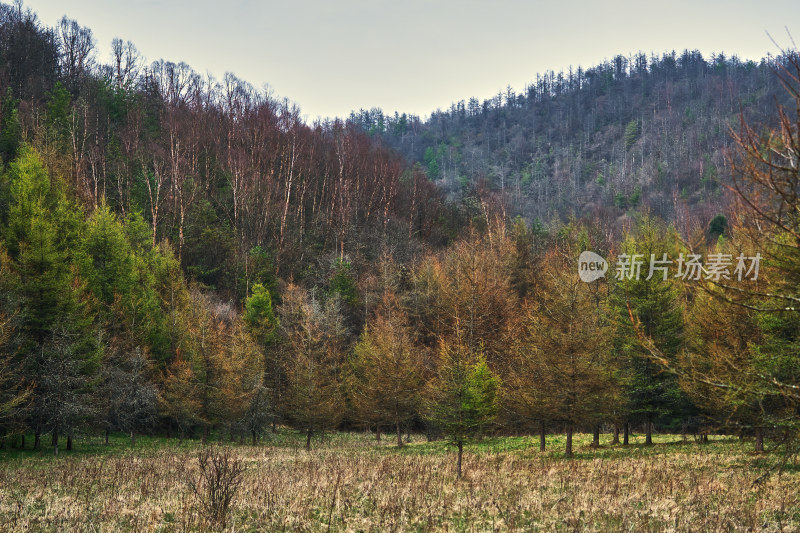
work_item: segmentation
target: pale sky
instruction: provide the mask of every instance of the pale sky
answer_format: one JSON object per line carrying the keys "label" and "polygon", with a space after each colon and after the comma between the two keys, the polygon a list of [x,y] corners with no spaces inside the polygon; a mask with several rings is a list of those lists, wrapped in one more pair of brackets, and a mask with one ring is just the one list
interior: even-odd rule
{"label": "pale sky", "polygon": [[509,85],[519,92],[540,72],[590,66],[619,54],[699,49],[707,59],[713,51],[735,54],[744,59],[759,59],[778,50],[765,33],[769,32],[782,47],[790,46],[785,27],[800,41],[800,0],[673,0],[668,2],[577,0],[570,1],[470,0],[321,0],[269,1],[231,0],[224,2],[205,0],[27,0],[24,5],[36,11],[43,23],[53,26],[64,14],[91,28],[97,41],[98,59],[108,63],[112,37],[132,41],[149,62],[159,59],[187,63],[201,74],[210,73],[219,79],[228,71],[260,88],[268,84],[276,95],[297,103],[308,121],[320,117],[344,116],[360,108],[381,107],[387,114],[396,111],[428,116],[430,112],[474,95],[483,101]]}

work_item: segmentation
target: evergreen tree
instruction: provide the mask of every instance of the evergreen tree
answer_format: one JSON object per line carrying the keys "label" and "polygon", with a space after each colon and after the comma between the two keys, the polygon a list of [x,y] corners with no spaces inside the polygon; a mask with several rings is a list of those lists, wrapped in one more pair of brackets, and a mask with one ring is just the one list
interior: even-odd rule
{"label": "evergreen tree", "polygon": [[21,349],[25,379],[33,390],[30,410],[31,424],[36,434],[36,447],[42,432],[52,431],[54,450],[57,454],[59,434],[70,434],[93,415],[91,408],[92,376],[97,372],[102,352],[86,302],[86,288],[77,271],[78,256],[76,242],[81,230],[81,221],[78,209],[65,198],[59,182],[50,180],[36,152],[25,146],[19,156],[9,167],[11,202],[6,240],[12,253],[13,267],[20,277],[19,292],[23,310],[21,329],[23,339]]}
{"label": "evergreen tree", "polygon": [[[621,248],[617,264],[628,263],[634,270],[627,269],[614,284],[614,300],[619,318],[620,328],[615,341],[616,347],[625,362],[623,372],[627,394],[629,415],[633,420],[645,422],[646,444],[651,444],[654,423],[666,429],[676,430],[698,412],[681,388],[676,375],[665,366],[665,362],[675,364],[684,343],[684,326],[680,286],[675,282],[676,266],[658,261],[671,261],[680,256],[678,249],[659,222],[646,216],[638,223],[635,234],[628,235]],[[641,341],[642,336],[652,342],[663,356],[664,360],[655,360]],[[637,262],[641,262],[640,271],[635,271]],[[661,266],[667,270],[658,270]]]}

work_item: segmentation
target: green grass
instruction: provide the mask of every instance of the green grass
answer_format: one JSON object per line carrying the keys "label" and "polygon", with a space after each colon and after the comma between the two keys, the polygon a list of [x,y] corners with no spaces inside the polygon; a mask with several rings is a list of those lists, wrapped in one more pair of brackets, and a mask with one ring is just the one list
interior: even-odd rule
{"label": "green grass", "polygon": [[[587,434],[575,434],[573,441],[574,459],[643,457],[669,454],[692,447],[695,453],[715,453],[731,447],[749,450],[753,443],[728,436],[709,436],[709,442],[699,443],[690,438],[685,441],[678,435],[653,435],[653,445],[646,445],[644,435],[631,435],[629,445],[611,444],[611,435],[601,435],[601,446],[596,449],[590,447],[591,436]],[[103,435],[82,435],[74,439],[73,450],[65,451],[66,438],[61,438],[58,456],[99,456],[135,453],[144,456],[160,453],[166,450],[178,452],[194,450],[203,445],[199,438],[167,438],[163,436],[137,435],[134,446],[127,434],[112,433],[106,445]],[[376,441],[374,434],[359,431],[347,432],[328,432],[315,434],[312,440],[312,449],[334,448],[339,449],[352,447],[377,453],[400,453],[412,455],[451,454],[455,448],[445,440],[427,441],[423,435],[412,434],[410,443],[403,434],[404,446],[398,450],[396,446],[396,436],[391,433],[383,435],[381,441]],[[540,456],[538,435],[508,437],[504,436],[475,439],[465,443],[465,451],[480,454],[514,453],[524,456]],[[276,432],[267,432],[256,445],[300,450],[305,447],[306,438],[305,433],[281,426]],[[33,434],[27,434],[25,450],[12,448],[8,444],[0,452],[0,461],[12,461],[24,458],[44,458],[54,457],[49,434],[43,435],[41,450],[33,450]],[[546,438],[546,457],[564,457],[565,438],[563,434],[549,434]],[[250,446],[250,439],[231,441],[225,433],[211,433],[209,443],[233,446]]]}

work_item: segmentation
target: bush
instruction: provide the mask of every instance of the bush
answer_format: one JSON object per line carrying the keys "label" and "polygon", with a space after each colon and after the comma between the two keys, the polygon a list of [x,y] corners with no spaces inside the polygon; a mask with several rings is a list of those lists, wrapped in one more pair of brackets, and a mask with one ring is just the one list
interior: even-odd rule
{"label": "bush", "polygon": [[199,471],[196,477],[188,481],[189,485],[195,494],[201,505],[201,511],[206,521],[216,528],[223,528],[226,524],[231,504],[242,483],[243,477],[246,467],[242,461],[231,454],[230,449],[226,448],[219,450],[211,446],[201,448],[198,454],[198,463]]}

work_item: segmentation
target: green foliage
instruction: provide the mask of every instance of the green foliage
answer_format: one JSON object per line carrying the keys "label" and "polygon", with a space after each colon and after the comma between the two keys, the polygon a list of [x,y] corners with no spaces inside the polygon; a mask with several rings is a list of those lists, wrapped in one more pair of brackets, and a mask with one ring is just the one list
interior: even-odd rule
{"label": "green foliage", "polygon": [[[241,280],[246,282],[247,286],[251,287],[256,284],[260,284],[269,290],[272,300],[279,303],[279,295],[276,288],[275,268],[272,255],[268,250],[260,246],[254,246],[250,251],[247,258],[246,273],[246,279]],[[241,287],[242,283],[240,281],[240,292],[246,296],[248,291]]]}
{"label": "green foliage", "polygon": [[83,263],[82,272],[89,289],[103,306],[110,308],[114,302],[117,294],[127,296],[132,290],[135,280],[133,253],[122,224],[104,203],[90,217],[83,239]]}
{"label": "green foliage", "polygon": [[269,290],[261,284],[257,282],[252,288],[251,296],[246,299],[244,318],[245,322],[257,341],[263,346],[270,346],[276,342],[278,329],[278,321],[273,310],[272,299]]}
{"label": "green foliage", "polygon": [[639,134],[639,120],[637,119],[629,121],[625,128],[624,139],[625,137],[625,148],[630,149],[636,142],[638,138]]}
{"label": "green foliage", "polygon": [[185,232],[185,241],[181,258],[187,272],[199,282],[210,288],[232,293],[235,288],[236,279],[235,274],[238,256],[236,238],[231,227],[220,219],[210,202],[203,201],[196,204],[188,214]]}
{"label": "green foliage", "polygon": [[98,370],[103,353],[87,301],[88,290],[78,271],[82,258],[79,240],[83,230],[83,221],[79,210],[65,199],[58,183],[48,177],[36,152],[25,146],[9,167],[11,202],[6,238],[11,250],[11,266],[19,277],[18,296],[22,309],[19,331],[23,381],[32,392],[29,410],[30,425],[38,431],[51,431],[55,435],[74,430],[91,419],[90,400],[94,376]]}
{"label": "green foliage", "polygon": [[715,242],[719,237],[727,234],[728,230],[728,224],[727,219],[723,214],[718,214],[710,221],[708,228],[708,236],[709,242]]}
{"label": "green foliage", "polygon": [[439,179],[440,175],[440,171],[435,151],[430,145],[426,150],[423,159],[425,163],[427,171],[428,178],[433,181]]}
{"label": "green foliage", "polygon": [[497,414],[499,405],[498,388],[501,381],[489,370],[484,355],[470,353],[464,345],[459,344],[453,347],[445,345],[441,347],[437,373],[429,393],[429,416],[432,422],[444,432],[454,444],[462,443],[482,433],[494,420]]}
{"label": "green foliage", "polygon": [[328,294],[331,296],[338,295],[344,303],[350,306],[357,306],[359,297],[354,274],[351,263],[347,260],[337,259],[334,263],[332,271],[328,283]]}
{"label": "green foliage", "polygon": [[613,298],[619,314],[621,327],[617,335],[616,347],[625,358],[626,364],[623,370],[631,415],[635,418],[659,421],[675,429],[679,422],[694,413],[694,409],[685,393],[681,390],[675,375],[667,371],[650,357],[648,352],[640,343],[640,336],[651,340],[668,361],[675,362],[684,340],[684,327],[679,288],[670,274],[665,281],[662,272],[654,270],[652,278],[648,280],[651,255],[660,261],[666,252],[668,258],[676,257],[677,246],[673,237],[658,221],[645,216],[638,224],[634,234],[628,236],[621,247],[621,252],[629,255],[640,254],[643,264],[640,279],[619,279],[614,287]]}

